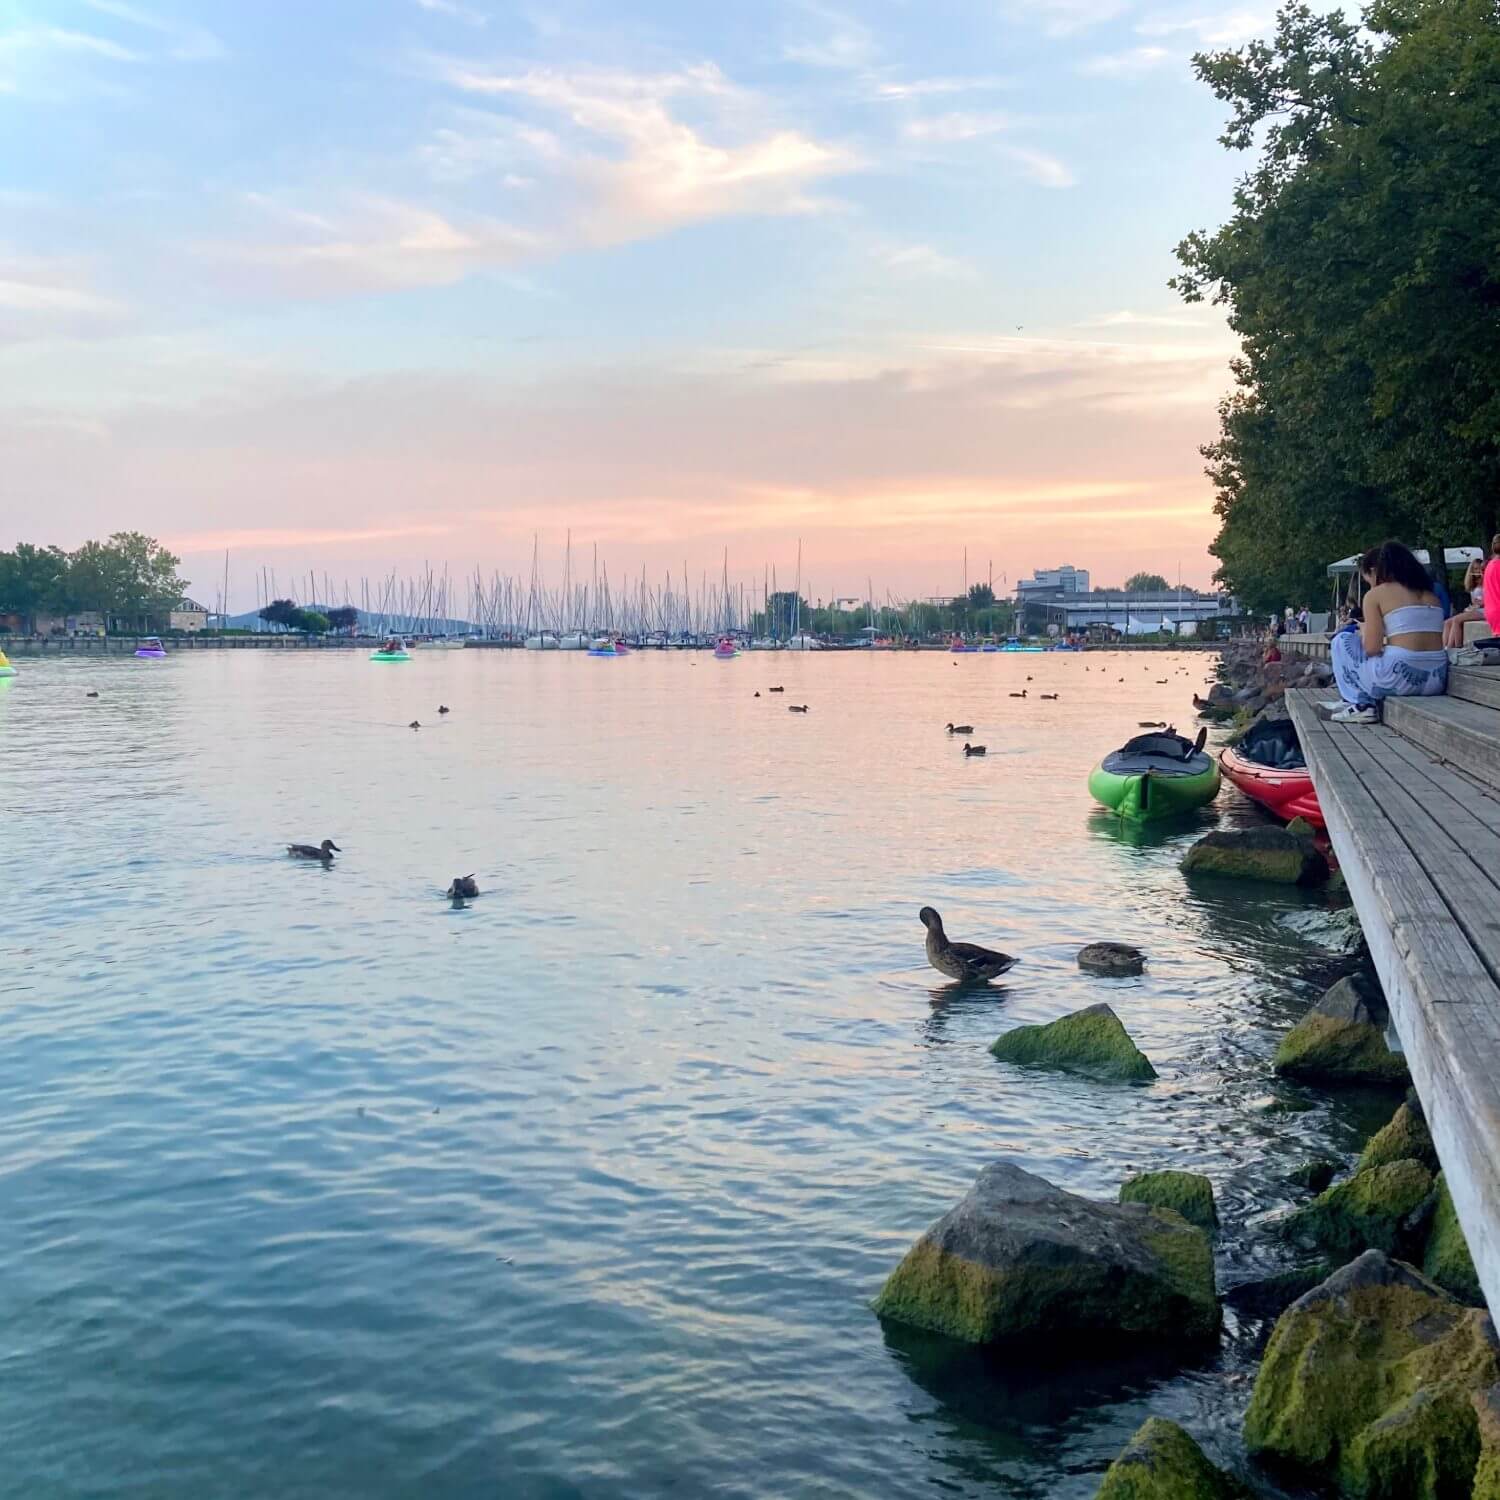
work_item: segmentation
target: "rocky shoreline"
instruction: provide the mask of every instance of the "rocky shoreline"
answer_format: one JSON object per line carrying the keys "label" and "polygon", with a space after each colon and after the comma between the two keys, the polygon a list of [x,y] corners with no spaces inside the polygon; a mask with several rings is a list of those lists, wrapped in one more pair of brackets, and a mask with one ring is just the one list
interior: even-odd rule
{"label": "rocky shoreline", "polygon": [[[1157,1415],[1144,1422],[1104,1475],[1095,1500],[1249,1500],[1284,1481],[1359,1500],[1500,1500],[1500,1346],[1404,1058],[1387,1044],[1390,1013],[1362,943],[1333,973],[1341,975],[1280,1041],[1269,1071],[1306,1088],[1389,1090],[1392,1112],[1344,1177],[1334,1160],[1309,1159],[1289,1176],[1302,1201],[1261,1221],[1254,1230],[1286,1269],[1220,1291],[1213,1247],[1219,1225],[1213,1183],[1203,1174],[1176,1170],[1140,1171],[1121,1184],[1117,1203],[1077,1196],[1003,1159],[986,1165],[967,1194],[923,1234],[892,1272],[873,1303],[878,1317],[971,1345],[1089,1361],[1106,1349],[1143,1350],[1190,1362],[1218,1344],[1224,1307],[1274,1323],[1255,1373],[1237,1451],[1218,1453],[1234,1473],[1210,1461],[1188,1430]],[[1012,1066],[1065,1071],[1107,1087],[1150,1087],[1158,1075],[1109,1005],[1094,1005],[1045,1025],[1012,1028],[990,1050]],[[1195,843],[1183,861],[1184,874],[1307,885],[1326,881],[1329,866],[1308,824],[1218,831]],[[1228,654],[1210,702],[1239,720],[1283,716],[1286,687],[1326,685],[1329,669],[1316,661],[1263,664],[1247,645]]]}

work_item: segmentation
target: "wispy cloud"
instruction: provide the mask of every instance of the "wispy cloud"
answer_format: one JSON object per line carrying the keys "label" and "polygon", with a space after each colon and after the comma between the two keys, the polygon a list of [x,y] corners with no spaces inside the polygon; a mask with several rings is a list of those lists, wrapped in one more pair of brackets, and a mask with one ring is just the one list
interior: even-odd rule
{"label": "wispy cloud", "polygon": [[471,26],[482,27],[487,25],[488,19],[486,15],[454,0],[415,0],[416,5],[424,11],[445,16]]}
{"label": "wispy cloud", "polygon": [[120,0],[83,0],[91,9],[161,38],[167,59],[184,62],[198,62],[219,60],[226,56],[226,49],[217,37],[201,26],[162,17]]}
{"label": "wispy cloud", "polygon": [[1060,37],[1072,35],[1106,23],[1128,10],[1128,0],[1011,0],[1009,11],[1015,18],[1039,23],[1048,36]]}
{"label": "wispy cloud", "polygon": [[355,528],[248,528],[200,532],[176,532],[165,538],[167,545],[186,553],[211,552],[238,549],[259,549],[277,551],[448,535],[453,529],[450,525],[425,523]]}
{"label": "wispy cloud", "polygon": [[0,257],[0,345],[52,336],[75,337],[88,334],[111,333],[129,316],[126,305],[95,290],[81,266],[36,258]]}
{"label": "wispy cloud", "polygon": [[1140,314],[1126,308],[1075,324],[1078,328],[1181,328],[1204,332],[1216,327],[1223,327],[1223,319],[1210,310],[1202,316],[1194,317],[1186,310],[1169,314]]}
{"label": "wispy cloud", "polygon": [[1078,180],[1072,170],[1061,160],[1043,151],[1029,147],[1008,145],[998,148],[1002,154],[1017,165],[1028,179],[1042,186],[1057,189],[1072,188]]}
{"label": "wispy cloud", "polygon": [[974,279],[977,274],[974,267],[966,262],[943,252],[928,244],[918,243],[903,245],[889,245],[878,248],[875,253],[878,262],[891,271],[903,274],[944,279]]}
{"label": "wispy cloud", "polygon": [[987,75],[977,75],[970,77],[938,77],[907,80],[871,80],[870,95],[879,100],[900,101],[945,96],[974,92],[986,92],[1012,87],[1013,81],[999,76]]}
{"label": "wispy cloud", "polygon": [[950,112],[938,115],[914,118],[905,123],[902,131],[908,139],[938,143],[953,143],[971,140],[995,134],[1013,127],[1014,118],[1001,112]]}
{"label": "wispy cloud", "polygon": [[1158,46],[1143,45],[1118,53],[1099,55],[1086,59],[1077,65],[1077,71],[1086,76],[1128,78],[1142,77],[1173,61],[1173,55],[1168,49]]}
{"label": "wispy cloud", "polygon": [[1141,19],[1134,28],[1139,35],[1147,37],[1183,37],[1196,47],[1234,47],[1269,33],[1274,29],[1275,17],[1272,11],[1241,7],[1218,12],[1158,13]]}
{"label": "wispy cloud", "polygon": [[[811,183],[853,170],[859,163],[851,149],[772,124],[763,102],[732,84],[715,66],[705,63],[657,75],[616,71],[493,71],[451,61],[438,65],[443,80],[466,94],[510,99],[536,110],[550,122],[548,128],[515,133],[516,145],[529,149],[537,172],[572,189],[571,214],[555,235],[560,245],[617,243],[697,221],[735,215],[809,213],[825,206],[807,194]],[[692,123],[675,110],[680,102],[691,102],[696,118]]]}
{"label": "wispy cloud", "polygon": [[871,65],[878,53],[873,35],[864,24],[852,16],[817,5],[809,4],[803,7],[816,29],[816,34],[783,45],[782,54],[786,60],[806,66],[835,70],[863,70]]}

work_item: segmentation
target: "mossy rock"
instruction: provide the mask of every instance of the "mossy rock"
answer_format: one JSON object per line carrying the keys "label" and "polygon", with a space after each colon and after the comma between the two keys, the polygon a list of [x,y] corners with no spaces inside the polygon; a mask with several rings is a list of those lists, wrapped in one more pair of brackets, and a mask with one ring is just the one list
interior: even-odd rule
{"label": "mossy rock", "polygon": [[1266,826],[1243,829],[1217,830],[1206,835],[1191,846],[1182,860],[1182,871],[1192,874],[1207,874],[1285,884],[1308,885],[1326,880],[1328,868],[1325,858],[1307,841],[1281,827]]}
{"label": "mossy rock", "polygon": [[1392,1052],[1384,1040],[1389,1014],[1377,987],[1357,973],[1336,982],[1281,1042],[1273,1063],[1276,1073],[1301,1080],[1338,1083],[1408,1084],[1408,1067],[1402,1054]]}
{"label": "mossy rock", "polygon": [[1019,1027],[1002,1035],[991,1047],[991,1052],[1000,1059],[1022,1065],[1055,1068],[1105,1080],[1150,1081],[1158,1076],[1147,1057],[1139,1050],[1110,1006],[1099,1003],[1063,1017],[1050,1024]]}
{"label": "mossy rock", "polygon": [[1316,829],[1305,817],[1297,816],[1288,821],[1285,826],[1286,831],[1296,837],[1306,842],[1312,842],[1316,836]]}
{"label": "mossy rock", "polygon": [[1390,1122],[1369,1139],[1354,1170],[1361,1172],[1397,1161],[1411,1159],[1421,1161],[1431,1172],[1437,1172],[1439,1165],[1435,1148],[1419,1103],[1412,1094],[1398,1109]]}
{"label": "mossy rock", "polygon": [[1287,1180],[1294,1185],[1305,1188],[1315,1193],[1320,1193],[1331,1184],[1338,1169],[1338,1163],[1329,1158],[1314,1158],[1301,1163],[1288,1174]]}
{"label": "mossy rock", "polygon": [[1500,1381],[1500,1347],[1487,1314],[1463,1306],[1411,1267],[1371,1250],[1296,1302],[1277,1323],[1258,1374],[1245,1421],[1245,1440],[1252,1454],[1285,1462],[1317,1474],[1347,1495],[1380,1500],[1447,1500],[1470,1496],[1481,1451],[1480,1422],[1473,1397]]}
{"label": "mossy rock", "polygon": [[1193,1439],[1177,1424],[1154,1416],[1139,1428],[1106,1473],[1094,1500],[1240,1500],[1248,1494],[1233,1478],[1209,1462]]}
{"label": "mossy rock", "polygon": [[1473,1399],[1480,1439],[1480,1455],[1476,1469],[1470,1500],[1500,1500],[1500,1386],[1492,1386],[1489,1390],[1474,1394]]}
{"label": "mossy rock", "polygon": [[1420,1161],[1406,1160],[1379,1166],[1331,1187],[1287,1219],[1284,1232],[1292,1239],[1308,1242],[1334,1255],[1352,1256],[1371,1248],[1391,1253],[1405,1249],[1413,1240],[1433,1186],[1433,1175]]}
{"label": "mossy rock", "polygon": [[1140,1203],[1177,1212],[1190,1223],[1210,1232],[1217,1231],[1218,1221],[1212,1184],[1206,1176],[1178,1170],[1163,1170],[1137,1175],[1126,1181],[1120,1189],[1119,1198],[1120,1203]]}
{"label": "mossy rock", "polygon": [[1423,1259],[1423,1269],[1426,1275],[1451,1294],[1469,1305],[1484,1306],[1485,1301],[1465,1236],[1459,1222],[1444,1174],[1437,1177],[1434,1209]]}
{"label": "mossy rock", "polygon": [[1198,1342],[1216,1334],[1221,1322],[1208,1237],[1173,1212],[1132,1204],[1108,1204],[1075,1196],[1005,1161],[986,1167],[967,1195],[921,1237],[890,1276],[873,1304],[879,1316],[978,1345],[1044,1341],[1054,1350],[1076,1343],[1080,1356],[1090,1357],[1103,1342],[1122,1345]]}

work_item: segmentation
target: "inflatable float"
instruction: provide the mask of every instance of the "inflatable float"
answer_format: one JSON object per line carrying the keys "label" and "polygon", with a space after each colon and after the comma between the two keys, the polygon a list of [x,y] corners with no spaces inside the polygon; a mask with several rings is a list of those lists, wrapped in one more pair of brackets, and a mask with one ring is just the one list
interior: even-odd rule
{"label": "inflatable float", "polygon": [[732,639],[726,637],[719,640],[716,644],[713,654],[716,659],[733,659],[740,654],[739,650]]}
{"label": "inflatable float", "polygon": [[17,669],[10,663],[3,650],[0,650],[0,678],[9,678],[17,675]]}
{"label": "inflatable float", "polygon": [[134,653],[137,658],[152,659],[164,659],[167,654],[159,638],[147,637],[141,641]]}
{"label": "inflatable float", "polygon": [[1139,735],[1108,755],[1090,774],[1087,787],[1095,799],[1127,820],[1146,821],[1166,818],[1192,810],[1212,800],[1220,786],[1220,766],[1201,749],[1206,730],[1196,743],[1170,731]]}
{"label": "inflatable float", "polygon": [[410,654],[401,642],[393,640],[387,642],[384,646],[370,653],[369,659],[374,662],[405,662],[410,660]]}
{"label": "inflatable float", "polygon": [[1320,829],[1327,826],[1294,727],[1290,720],[1254,723],[1237,745],[1225,747],[1218,756],[1222,774],[1244,793],[1283,820],[1301,816]]}

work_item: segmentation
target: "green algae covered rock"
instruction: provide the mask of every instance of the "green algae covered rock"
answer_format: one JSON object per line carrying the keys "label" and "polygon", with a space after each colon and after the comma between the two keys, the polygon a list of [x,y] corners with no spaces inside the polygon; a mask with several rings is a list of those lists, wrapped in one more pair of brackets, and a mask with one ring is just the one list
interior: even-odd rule
{"label": "green algae covered rock", "polygon": [[1419,1103],[1413,1092],[1398,1109],[1392,1120],[1367,1141],[1355,1170],[1359,1172],[1405,1159],[1416,1159],[1434,1173],[1439,1169],[1435,1148]]}
{"label": "green algae covered rock", "polygon": [[1337,1172],[1338,1163],[1329,1158],[1313,1158],[1301,1163],[1288,1174],[1287,1180],[1293,1184],[1319,1193],[1329,1186]]}
{"label": "green algae covered rock", "polygon": [[1101,1079],[1127,1081],[1151,1081],[1158,1076],[1147,1058],[1136,1046],[1110,1005],[1099,1003],[1063,1017],[1050,1024],[1019,1027],[1002,1035],[989,1049],[997,1057],[1017,1064],[1055,1068]]}
{"label": "green algae covered rock", "polygon": [[1329,1253],[1352,1256],[1370,1248],[1392,1253],[1407,1247],[1416,1235],[1433,1186],[1433,1174],[1418,1160],[1403,1160],[1370,1169],[1329,1188],[1286,1220],[1285,1231],[1290,1238],[1315,1245]]}
{"label": "green algae covered rock", "polygon": [[1190,1342],[1213,1337],[1221,1324],[1209,1239],[1174,1212],[1133,1204],[1107,1204],[1075,1196],[1005,1161],[985,1167],[967,1195],[918,1240],[889,1278],[873,1304],[879,1316],[979,1345],[1044,1339],[1055,1345],[1077,1340],[1084,1354],[1102,1342]]}
{"label": "green algae covered rock", "polygon": [[1174,1210],[1190,1223],[1210,1232],[1217,1230],[1218,1222],[1212,1184],[1208,1178],[1199,1174],[1176,1170],[1164,1170],[1136,1175],[1125,1182],[1120,1189],[1119,1199],[1121,1203],[1141,1203],[1156,1207]]}
{"label": "green algae covered rock", "polygon": [[1423,1269],[1426,1275],[1449,1293],[1470,1305],[1483,1306],[1485,1301],[1466,1240],[1458,1219],[1444,1176],[1440,1174],[1436,1181],[1435,1205],[1423,1259]]}
{"label": "green algae covered rock", "polygon": [[1162,1418],[1150,1418],[1133,1436],[1106,1473],[1094,1500],[1240,1500],[1248,1494],[1236,1481],[1208,1461],[1192,1438],[1179,1426]]}
{"label": "green algae covered rock", "polygon": [[1185,873],[1206,874],[1276,883],[1305,885],[1319,883],[1327,878],[1328,868],[1325,858],[1311,843],[1281,827],[1264,826],[1211,832],[1193,844],[1183,858],[1181,867]]}
{"label": "green algae covered rock", "polygon": [[1500,1386],[1492,1386],[1489,1390],[1475,1394],[1473,1398],[1480,1439],[1480,1457],[1476,1468],[1470,1500],[1500,1500]]}
{"label": "green algae covered rock", "polygon": [[1319,1082],[1401,1084],[1410,1082],[1405,1058],[1389,1049],[1384,1034],[1390,1016],[1377,986],[1356,973],[1335,983],[1282,1041],[1274,1058],[1275,1071],[1283,1076]]}
{"label": "green algae covered rock", "polygon": [[1480,1421],[1474,1398],[1500,1381],[1500,1347],[1487,1314],[1461,1305],[1411,1267],[1370,1250],[1293,1304],[1277,1323],[1259,1371],[1245,1422],[1245,1441],[1253,1454],[1293,1464],[1331,1481],[1344,1495],[1372,1500],[1443,1500],[1470,1496],[1481,1451]]}

